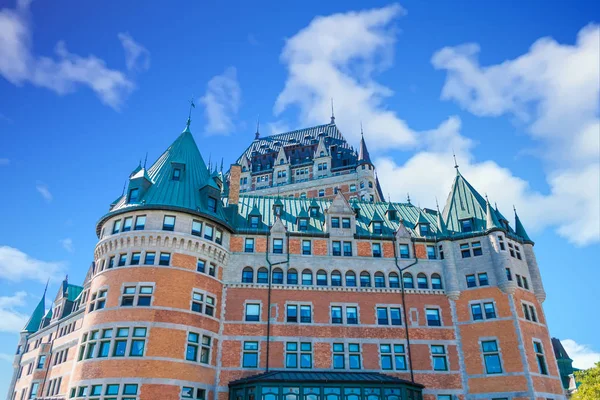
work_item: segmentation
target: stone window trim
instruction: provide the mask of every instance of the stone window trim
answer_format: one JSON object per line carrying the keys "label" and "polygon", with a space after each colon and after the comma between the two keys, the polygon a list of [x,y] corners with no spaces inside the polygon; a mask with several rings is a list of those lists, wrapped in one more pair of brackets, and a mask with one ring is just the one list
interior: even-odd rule
{"label": "stone window trim", "polygon": [[[519,315],[519,319],[529,321],[527,322],[534,323],[544,326],[544,325],[541,321],[539,312],[538,311],[537,306],[533,303],[525,300],[521,300],[522,306],[521,311],[524,315],[521,318]],[[527,318],[523,309],[524,305],[528,307],[529,314],[529,318]],[[535,314],[533,316],[532,313],[532,309]]]}
{"label": "stone window trim", "polygon": [[[445,344],[432,344],[428,346],[428,347],[431,369],[432,371],[436,371],[438,373],[449,373],[456,372],[451,370],[450,365],[450,359],[448,349],[449,345]],[[446,369],[444,370],[438,370],[434,369],[434,356],[439,356],[440,357],[444,356],[445,358]],[[444,348],[444,354],[434,354],[432,350],[432,346],[440,346]]]}
{"label": "stone window trim", "polygon": [[[264,317],[264,311],[263,302],[262,300],[252,299],[246,299],[243,304],[243,312],[242,319],[240,322],[244,324],[266,324],[266,319],[262,317]],[[247,305],[252,305],[250,304],[255,304],[259,306],[259,320],[257,321],[246,321],[246,313]]]}
{"label": "stone window trim", "polygon": [[[425,326],[428,328],[443,328],[445,327],[443,314],[441,306],[437,305],[430,305],[426,304],[425,306],[424,304],[424,317]],[[437,309],[439,314],[440,326],[431,326],[427,325],[427,309]]]}
{"label": "stone window trim", "polygon": [[[192,306],[194,302],[200,302],[203,306],[203,310],[200,314],[206,317],[212,318],[216,320],[220,320],[216,316],[218,308],[218,296],[214,294],[203,289],[193,287],[190,293],[190,310],[192,310]],[[203,294],[203,301],[194,300],[193,293]],[[213,307],[213,315],[206,314],[206,308],[207,304]],[[206,300],[207,296],[213,298],[213,304],[208,304]]]}
{"label": "stone window trim", "polygon": [[[301,245],[300,252],[300,256],[303,256],[308,257],[312,256],[313,250],[313,242],[311,239],[307,238],[302,238],[301,240],[300,247]],[[304,243],[305,241],[310,243],[310,247],[308,255],[304,253]]]}
{"label": "stone window trim", "polygon": [[[408,350],[408,346],[406,340],[398,340],[394,342],[382,342],[378,344],[377,349],[378,353],[379,365],[382,371],[392,371],[390,372],[399,371],[409,371],[411,368],[409,364]],[[382,363],[382,356],[387,355],[392,356],[392,369],[384,369]],[[404,360],[405,368],[403,369],[397,368],[395,356],[403,356]],[[381,345],[386,345],[390,346],[391,352],[389,353],[381,353]],[[395,345],[402,345],[404,349],[404,352],[396,352],[394,346]]]}
{"label": "stone window trim", "polygon": [[[101,400],[107,398],[119,400],[126,399],[139,399],[142,385],[135,379],[118,379],[113,382],[103,383],[105,382],[99,382],[95,384],[77,386],[69,387],[67,394],[66,398],[79,400],[80,399],[96,398]],[[109,386],[118,386],[118,394],[105,394],[107,391]],[[129,387],[136,386],[135,394],[125,394],[124,392],[126,384]],[[101,395],[95,396],[90,396],[93,387],[97,387],[100,386]],[[85,390],[85,394],[81,396],[81,390]]]}
{"label": "stone window trim", "polygon": [[[97,360],[102,360],[110,358],[115,359],[138,359],[146,356],[151,329],[149,325],[142,325],[135,322],[126,322],[124,323],[112,323],[99,326],[94,326],[94,328],[82,333],[79,341],[78,352],[72,361],[75,363]],[[142,356],[131,355],[133,340],[144,340],[144,346]],[[120,356],[114,355],[116,348],[116,341],[125,341],[124,355]],[[99,357],[99,353],[103,342],[109,342],[109,351],[107,357]],[[87,357],[89,346],[91,342],[95,343],[95,348],[91,357]],[[137,328],[143,328],[145,332],[144,336],[134,336],[134,333]],[[128,329],[128,336],[117,336],[117,332],[121,329]],[[97,332],[97,339],[92,339],[89,335],[94,332]],[[104,331],[111,331],[110,337],[104,337]]]}
{"label": "stone window trim", "polygon": [[[185,329],[185,337],[186,339],[184,348],[183,346],[182,358],[183,362],[198,365],[208,366],[212,366],[213,347],[215,340],[215,335],[213,332],[202,329],[197,328]],[[198,335],[198,343],[194,343],[196,346],[196,356],[197,360],[193,361],[187,359],[187,355],[188,345],[191,345],[189,340],[190,334]],[[208,363],[201,362],[202,356],[202,349],[208,347]],[[203,337],[208,337],[210,341],[209,347],[203,344]]]}
{"label": "stone window trim", "polygon": [[[549,354],[547,349],[544,345],[544,341],[540,338],[536,337],[532,337],[531,342],[532,348],[536,358],[536,362],[535,364],[537,368],[538,372],[532,374],[539,376],[551,376],[549,369],[550,364],[549,364],[547,356]],[[543,357],[544,367],[544,371],[540,371],[540,367],[538,357],[540,355]],[[540,354],[536,349],[536,344],[539,345],[542,351]]]}
{"label": "stone window trim", "polygon": [[[483,299],[470,300],[468,303],[468,311],[470,315],[470,319],[469,322],[474,323],[484,322],[488,319],[485,314],[484,303],[492,303],[494,307],[495,317],[493,320],[496,320],[500,318],[498,314],[498,309],[496,301],[494,298],[485,298]],[[471,310],[471,306],[478,303],[481,307],[483,315],[483,320],[473,320],[473,318]]]}
{"label": "stone window trim", "polygon": [[[261,352],[261,348],[262,340],[242,340],[240,348],[240,363],[239,367],[245,369],[260,369]],[[257,363],[256,367],[250,367],[244,366],[244,353],[256,353]],[[246,350],[244,344],[247,342],[253,342],[257,343],[257,350]]]}
{"label": "stone window trim", "polygon": [[[288,369],[301,370],[299,369],[309,370],[314,368],[314,360],[315,341],[311,338],[303,338],[301,341],[300,338],[296,338],[298,340],[293,340],[295,338],[290,337],[291,340],[286,340],[282,342],[284,346],[283,363],[284,369]],[[311,367],[301,367],[302,359],[302,354],[308,354],[309,351],[301,349],[302,344],[310,344]],[[288,354],[296,354],[296,367],[288,367],[287,362]],[[296,343],[296,350],[294,351],[288,350],[288,343]]]}
{"label": "stone window trim", "polygon": [[[482,373],[483,376],[506,376],[507,372],[504,367],[504,362],[501,343],[499,337],[495,336],[482,336],[478,338],[478,347],[481,359]],[[497,353],[499,354],[500,362],[502,369],[502,373],[496,373],[488,374],[486,368],[485,359],[483,350],[482,343],[487,341],[495,341],[497,346]]]}
{"label": "stone window trim", "polygon": [[[297,306],[297,322],[289,322],[289,323],[300,324],[315,324],[315,308],[312,302],[292,301],[286,301],[284,305],[285,309],[284,318],[283,322],[288,323],[288,306]],[[309,306],[311,311],[311,322],[301,322],[301,306]]]}
{"label": "stone window trim", "polygon": [[[334,355],[338,355],[343,353],[340,351],[334,351],[334,346],[337,344],[343,344],[344,366],[343,370],[358,370],[363,369],[364,365],[363,361],[362,345],[358,339],[354,338],[347,338],[343,337],[334,339],[331,343],[331,367],[333,370],[334,362]],[[358,355],[359,357],[360,368],[350,368],[350,355]],[[354,351],[350,352],[349,346],[350,344],[354,345],[358,345],[360,351],[356,352]],[[341,368],[338,370],[342,370]]]}
{"label": "stone window trim", "polygon": [[[329,308],[329,323],[333,325],[361,325],[360,316],[360,308],[359,303],[332,302],[331,301]],[[357,320],[356,324],[347,324],[347,314],[346,307],[356,307],[356,316]],[[332,307],[340,307],[342,310],[342,323],[334,323],[332,315]]]}
{"label": "stone window trim", "polygon": [[109,285],[104,285],[99,287],[98,287],[96,291],[89,296],[89,300],[87,309],[89,313],[100,310],[105,308],[109,289]]}
{"label": "stone window trim", "polygon": [[[402,305],[398,304],[382,303],[376,303],[373,309],[374,311],[374,317],[375,319],[374,324],[379,327],[391,327],[404,326],[405,321],[404,320],[403,309]],[[379,325],[378,320],[377,312],[378,308],[385,308],[387,312],[388,324],[386,325]],[[400,325],[392,325],[391,313],[390,309],[397,308],[400,310]],[[440,320],[441,318],[441,311],[440,313]],[[432,307],[427,307],[430,308]]]}
{"label": "stone window trim", "polygon": [[144,307],[152,307],[154,304],[155,296],[156,282],[125,282],[121,284],[120,295],[118,301],[118,307],[123,307],[122,305],[123,297],[127,296],[131,296],[130,294],[126,295],[124,292],[126,287],[135,287],[134,301],[134,305],[130,307],[138,307],[136,304],[138,299],[140,295],[140,287],[152,287],[152,291],[151,298],[149,306],[141,306]]}

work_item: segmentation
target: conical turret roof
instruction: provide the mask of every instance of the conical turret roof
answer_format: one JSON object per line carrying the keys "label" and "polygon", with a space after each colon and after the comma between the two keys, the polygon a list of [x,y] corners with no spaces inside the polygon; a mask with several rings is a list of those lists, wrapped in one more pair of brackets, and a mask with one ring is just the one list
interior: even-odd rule
{"label": "conical turret roof", "polygon": [[366,143],[364,139],[364,135],[361,134],[361,139],[359,148],[358,159],[358,164],[367,163],[372,165],[372,161],[371,161],[369,152],[367,148]]}
{"label": "conical turret roof", "polygon": [[497,229],[502,229],[502,227],[497,217],[497,214],[495,210],[493,210],[489,202],[490,201],[486,199],[486,230]]}
{"label": "conical turret roof", "polygon": [[24,331],[31,333],[37,332],[40,327],[40,325],[45,315],[45,299],[46,289],[34,311],[22,331]]}
{"label": "conical turret roof", "polygon": [[521,238],[526,242],[534,243],[533,242],[532,240],[531,240],[526,232],[524,227],[521,222],[515,209],[514,214],[515,212],[515,234]]}
{"label": "conical turret roof", "polygon": [[457,168],[457,173],[445,206],[443,212],[443,218],[446,224],[448,231],[461,232],[461,220],[469,219],[473,219],[473,231],[484,231],[486,228],[486,201],[460,173]]}

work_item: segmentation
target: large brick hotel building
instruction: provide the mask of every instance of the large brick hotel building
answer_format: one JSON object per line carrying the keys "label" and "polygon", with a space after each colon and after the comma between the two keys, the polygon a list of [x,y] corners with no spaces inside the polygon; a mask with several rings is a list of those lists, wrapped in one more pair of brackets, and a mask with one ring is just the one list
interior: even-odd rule
{"label": "large brick hotel building", "polygon": [[190,120],[183,132],[150,168],[140,165],[130,174],[128,186],[96,224],[98,239],[92,264],[81,286],[63,282],[49,311],[43,297],[21,334],[8,399],[52,399],[139,400],[162,399],[253,400],[564,399],[564,394],[542,306],[545,295],[531,240],[515,214],[514,225],[457,171],[443,211],[417,207],[410,203],[385,202],[364,139],[356,150],[346,142],[333,120],[327,125],[256,139],[226,174],[206,166],[190,131]]}

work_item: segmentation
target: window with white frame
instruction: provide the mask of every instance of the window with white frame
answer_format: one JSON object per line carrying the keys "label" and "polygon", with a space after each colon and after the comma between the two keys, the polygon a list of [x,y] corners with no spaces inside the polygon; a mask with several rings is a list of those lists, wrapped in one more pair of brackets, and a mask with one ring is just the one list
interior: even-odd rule
{"label": "window with white frame", "polygon": [[211,341],[212,343],[211,337],[206,335],[202,335],[198,333],[193,332],[189,332],[186,346],[186,350],[185,359],[188,361],[198,362],[205,364],[210,364]]}
{"label": "window with white frame", "polygon": [[538,322],[538,320],[535,306],[531,305],[533,304],[525,303],[523,301],[522,306],[525,319],[530,321],[537,322]]}
{"label": "window with white frame", "polygon": [[380,325],[390,325],[399,326],[402,324],[401,311],[400,307],[389,306],[379,306],[376,308],[377,324]]}
{"label": "window with white frame", "polygon": [[243,341],[242,368],[258,368],[258,351],[259,345],[257,341]]}
{"label": "window with white frame", "polygon": [[260,321],[260,304],[256,303],[246,303],[245,306],[245,321],[251,322],[255,322]]}
{"label": "window with white frame", "polygon": [[71,388],[69,398],[76,399],[87,399],[91,398],[95,400],[138,400],[138,385],[125,383],[126,384],[99,384],[87,386],[80,386]]}
{"label": "window with white frame", "polygon": [[432,356],[432,362],[433,370],[438,371],[448,371],[448,365],[447,354],[446,349],[444,345],[430,345],[430,348]]}
{"label": "window with white frame", "polygon": [[83,334],[80,347],[79,348],[78,361],[95,358],[124,357],[143,357],[147,338],[147,327],[118,327],[91,331]]}
{"label": "window with white frame", "polygon": [[496,317],[495,307],[493,302],[479,302],[475,303],[471,303],[471,312],[473,320],[480,320],[489,319],[495,319]]}
{"label": "window with white frame", "polygon": [[198,313],[202,313],[209,316],[213,316],[215,307],[215,297],[210,296],[203,292],[195,289],[192,293],[192,297],[191,310]]}
{"label": "window with white frame", "polygon": [[95,310],[99,310],[104,308],[106,303],[107,289],[101,289],[91,295],[90,302],[88,312],[92,312]]}
{"label": "window with white frame", "polygon": [[121,306],[129,307],[132,306],[151,306],[153,291],[154,287],[149,285],[139,284],[137,285],[127,285],[123,288],[123,292],[121,298]]}
{"label": "window with white frame", "polygon": [[308,369],[312,368],[312,343],[308,342],[286,342],[285,353],[285,368],[291,368],[295,369],[297,368]]}
{"label": "window with white frame", "polygon": [[384,370],[406,370],[407,368],[405,349],[404,344],[380,344],[379,348],[380,352],[380,358],[381,368]]}
{"label": "window with white frame", "polygon": [[502,365],[498,345],[496,340],[487,340],[481,342],[482,354],[484,361],[486,372],[486,374],[497,374],[502,373]]}
{"label": "window with white frame", "polygon": [[541,341],[534,340],[533,343],[535,353],[538,367],[539,373],[543,375],[548,375],[548,371],[543,347]]}

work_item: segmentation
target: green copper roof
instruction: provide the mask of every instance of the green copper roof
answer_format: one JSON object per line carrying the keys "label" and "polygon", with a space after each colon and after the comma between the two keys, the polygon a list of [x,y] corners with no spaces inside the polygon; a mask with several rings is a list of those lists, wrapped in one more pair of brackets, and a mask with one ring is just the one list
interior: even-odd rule
{"label": "green copper roof", "polygon": [[81,286],[76,285],[72,284],[68,284],[67,287],[66,292],[67,300],[71,301],[75,301],[76,299],[83,290],[83,287]]}
{"label": "green copper roof", "polygon": [[461,220],[468,219],[473,219],[473,231],[486,231],[486,203],[482,196],[475,190],[458,171],[454,181],[443,212],[444,219],[448,231],[453,232],[461,232]]}
{"label": "green copper roof", "polygon": [[525,230],[517,214],[516,209],[515,210],[515,234],[521,238],[526,242],[532,242]]}
{"label": "green copper roof", "polygon": [[34,310],[30,318],[23,329],[23,331],[33,333],[37,331],[40,327],[40,325],[44,317],[45,313],[45,290],[44,294],[40,300],[40,301]]}
{"label": "green copper roof", "polygon": [[[414,224],[413,223],[413,228],[416,228],[418,225],[423,224],[430,224],[431,226],[431,221],[426,218],[422,210],[419,210],[418,217]],[[437,222],[436,225],[437,227]]]}
{"label": "green copper roof", "polygon": [[[132,208],[167,208],[188,210],[210,216],[222,221],[226,218],[220,203],[220,188],[207,168],[189,128],[189,119],[185,129],[179,136],[147,171],[143,168],[136,171],[131,177],[127,192],[116,201],[105,218],[116,212],[128,210]],[[218,202],[216,213],[209,209],[207,205],[209,192]],[[130,201],[129,194],[132,188],[139,188],[138,200]],[[179,169],[179,179],[174,179],[175,169]],[[141,177],[145,180],[136,179]]]}
{"label": "green copper roof", "polygon": [[[309,207],[317,205],[322,211],[330,207],[332,200],[318,198],[306,199],[286,197],[281,198],[263,196],[241,195],[239,201],[237,212],[230,223],[240,232],[257,231],[250,228],[248,216],[256,206],[263,217],[263,225],[258,231],[264,231],[274,223],[273,204],[279,200],[283,205],[283,210],[281,214],[281,221],[289,232],[298,232],[297,218],[308,218],[308,233],[325,233],[325,221],[326,215],[322,212],[311,218],[307,211]],[[406,225],[412,227],[422,214],[420,218],[430,224],[432,235],[439,235],[436,222],[437,215],[435,211],[426,209],[422,210],[409,204],[399,203],[388,203],[382,202],[376,203],[357,201],[349,202],[353,209],[360,210],[357,219],[356,234],[365,236],[372,235],[370,227],[372,219],[383,221],[383,234],[390,236],[397,230],[401,219],[407,221]],[[395,210],[398,217],[394,220],[388,220],[386,211],[390,209]]]}
{"label": "green copper roof", "polygon": [[497,229],[502,229],[502,227],[498,219],[496,211],[492,209],[488,200],[486,198],[486,230]]}

